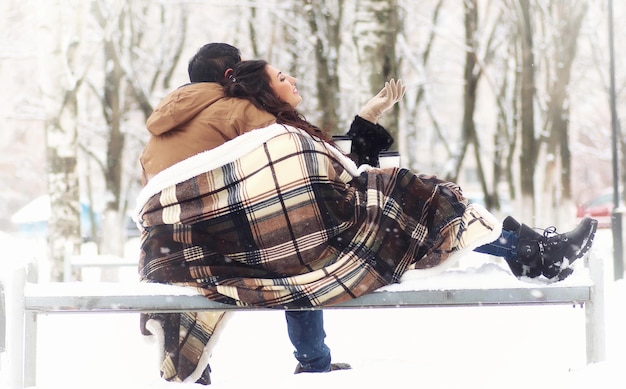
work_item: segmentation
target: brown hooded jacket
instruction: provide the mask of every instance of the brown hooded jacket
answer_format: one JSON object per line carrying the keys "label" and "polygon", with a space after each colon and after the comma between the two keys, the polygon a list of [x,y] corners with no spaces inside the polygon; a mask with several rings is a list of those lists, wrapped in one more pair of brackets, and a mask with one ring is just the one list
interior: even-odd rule
{"label": "brown hooded jacket", "polygon": [[206,150],[210,150],[246,132],[274,123],[277,119],[268,112],[260,110],[247,100],[225,97],[220,84],[207,82],[187,84],[168,94],[159,104],[147,120],[147,128],[151,135],[149,140],[140,157],[143,173],[144,184],[155,175],[165,169],[181,161]]}

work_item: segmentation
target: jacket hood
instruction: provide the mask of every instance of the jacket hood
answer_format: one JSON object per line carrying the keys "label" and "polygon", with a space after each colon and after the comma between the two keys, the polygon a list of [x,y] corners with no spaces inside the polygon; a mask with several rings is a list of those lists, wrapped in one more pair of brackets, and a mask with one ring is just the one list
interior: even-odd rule
{"label": "jacket hood", "polygon": [[158,136],[173,130],[192,119],[209,106],[224,97],[223,89],[218,83],[202,82],[200,83],[193,83],[184,85],[168,94],[159,104],[148,118],[146,124],[148,131],[153,135]]}

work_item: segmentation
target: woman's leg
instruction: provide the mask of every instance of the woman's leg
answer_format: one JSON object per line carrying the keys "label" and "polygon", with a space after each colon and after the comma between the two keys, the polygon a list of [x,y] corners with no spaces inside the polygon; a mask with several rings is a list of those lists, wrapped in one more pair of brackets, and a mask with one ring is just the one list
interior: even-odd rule
{"label": "woman's leg", "polygon": [[476,248],[474,251],[491,255],[501,257],[507,262],[512,272],[516,277],[520,277],[524,276],[534,278],[541,275],[541,262],[534,256],[534,261],[527,260],[525,264],[521,259],[521,257],[518,252],[519,236],[517,232],[507,230],[503,228],[500,237],[493,242]]}
{"label": "woman's leg", "polygon": [[504,258],[513,258],[517,256],[517,246],[519,238],[517,234],[511,231],[503,230],[499,238],[493,242],[479,247],[474,250],[474,251]]}

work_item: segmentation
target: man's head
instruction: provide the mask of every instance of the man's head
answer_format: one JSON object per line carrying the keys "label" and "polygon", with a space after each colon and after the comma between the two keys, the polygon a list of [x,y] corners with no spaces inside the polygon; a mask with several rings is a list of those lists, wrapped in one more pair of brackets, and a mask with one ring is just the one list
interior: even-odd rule
{"label": "man's head", "polygon": [[225,43],[209,43],[200,48],[194,56],[189,60],[188,71],[189,77],[191,82],[219,82],[224,78],[226,70],[234,67],[237,63],[241,61],[241,55],[237,48]]}

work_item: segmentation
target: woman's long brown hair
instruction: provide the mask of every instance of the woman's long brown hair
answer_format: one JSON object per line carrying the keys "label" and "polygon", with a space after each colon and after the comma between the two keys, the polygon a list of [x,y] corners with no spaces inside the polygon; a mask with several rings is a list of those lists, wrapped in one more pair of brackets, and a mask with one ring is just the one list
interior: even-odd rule
{"label": "woman's long brown hair", "polygon": [[293,107],[279,98],[270,86],[271,80],[266,70],[267,62],[263,60],[246,60],[238,63],[233,69],[229,76],[222,81],[225,95],[231,97],[243,98],[249,100],[258,108],[266,111],[274,115],[277,119],[277,123],[294,126],[303,130],[315,137],[327,141],[329,140],[328,135],[317,127],[310,123]]}

